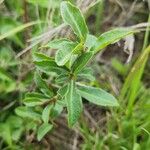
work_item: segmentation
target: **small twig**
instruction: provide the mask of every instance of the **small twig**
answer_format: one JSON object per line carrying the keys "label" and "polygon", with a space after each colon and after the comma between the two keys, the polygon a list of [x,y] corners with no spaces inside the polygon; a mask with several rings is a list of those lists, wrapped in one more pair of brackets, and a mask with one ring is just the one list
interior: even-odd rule
{"label": "small twig", "polygon": [[47,38],[52,37],[52,35],[57,33],[59,31],[64,27],[67,25],[63,24],[57,27],[52,30],[49,31],[31,40],[34,40],[32,41],[36,40],[36,42],[27,47],[23,50],[17,54],[16,58],[18,58],[27,52],[32,48],[43,41]]}
{"label": "small twig", "polygon": [[1,111],[1,112],[4,111],[8,110],[9,108],[13,106],[16,102],[17,101],[13,101],[4,107],[3,108]]}
{"label": "small twig", "polygon": [[77,150],[78,139],[79,135],[77,131],[75,129],[75,136],[73,142],[72,150]]}
{"label": "small twig", "polygon": [[[24,23],[27,23],[29,19],[28,16],[27,5],[27,1],[25,0],[23,0],[24,13],[23,17]],[[28,27],[24,33],[26,43],[28,38],[29,40],[30,36],[29,32],[30,34],[30,32]]]}
{"label": "small twig", "polygon": [[96,122],[90,114],[86,109],[87,108],[84,108],[84,112],[86,116],[90,119],[94,126],[97,128],[97,123]]}

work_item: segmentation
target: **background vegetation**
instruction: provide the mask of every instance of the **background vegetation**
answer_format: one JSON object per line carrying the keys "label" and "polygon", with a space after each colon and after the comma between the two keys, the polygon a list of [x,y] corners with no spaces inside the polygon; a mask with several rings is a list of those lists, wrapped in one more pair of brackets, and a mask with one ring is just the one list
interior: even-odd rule
{"label": "background vegetation", "polygon": [[[60,4],[63,0],[0,0],[0,149],[14,149],[18,150],[23,149],[56,149],[75,150],[79,149],[92,150],[110,149],[111,150],[150,150],[150,62],[148,57],[150,52],[149,27],[142,26],[143,31],[127,37],[117,43],[107,47],[104,52],[103,50],[89,66],[93,68],[96,79],[90,83],[90,85],[103,88],[117,97],[119,101],[120,108],[113,108],[99,107],[85,101],[84,104],[84,111],[77,125],[73,129],[68,128],[66,121],[66,110],[64,110],[59,118],[54,122],[55,126],[51,132],[40,142],[37,141],[36,134],[37,123],[29,119],[24,119],[15,113],[15,108],[22,105],[22,100],[26,92],[33,91],[36,87],[33,78],[35,68],[32,56],[33,52],[41,50],[41,46],[58,37],[67,37],[72,39],[74,35],[68,27],[64,27],[60,13]],[[75,4],[82,10],[91,33],[97,36],[104,32],[114,27],[129,26],[145,22],[150,22],[150,5],[149,1],[135,0],[75,0],[69,1]],[[48,55],[53,55],[54,51],[42,47],[43,52]]]}

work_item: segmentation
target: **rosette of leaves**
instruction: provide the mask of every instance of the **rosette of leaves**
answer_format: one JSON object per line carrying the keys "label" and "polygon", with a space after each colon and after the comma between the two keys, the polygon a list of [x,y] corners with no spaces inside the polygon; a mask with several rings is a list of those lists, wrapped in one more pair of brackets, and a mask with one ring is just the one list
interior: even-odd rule
{"label": "rosette of leaves", "polygon": [[[46,133],[52,129],[53,125],[53,119],[59,115],[62,111],[65,106],[67,108],[68,118],[68,125],[71,127],[77,122],[80,116],[83,109],[82,102],[82,97],[88,101],[97,105],[104,106],[119,106],[119,105],[115,97],[107,92],[99,88],[88,86],[87,87],[88,83],[84,84],[81,84],[82,79],[92,80],[94,79],[91,68],[86,65],[94,58],[96,54],[110,44],[111,44],[130,34],[133,34],[134,32],[132,28],[116,28],[102,34],[98,37],[90,34],[84,18],[80,10],[69,2],[63,1],[61,4],[61,13],[63,20],[65,24],[71,27],[76,36],[76,41],[72,41],[68,39],[56,39],[48,43],[46,47],[57,50],[54,58],[45,55],[41,53],[34,53],[34,62],[37,70],[35,74],[35,82],[40,92],[27,93],[23,102],[26,105],[16,109],[17,114],[24,117],[28,117],[33,118],[39,121],[41,125],[38,129],[37,133],[39,141]],[[44,74],[47,78],[43,77],[39,74]],[[36,112],[38,108],[38,113]]]}

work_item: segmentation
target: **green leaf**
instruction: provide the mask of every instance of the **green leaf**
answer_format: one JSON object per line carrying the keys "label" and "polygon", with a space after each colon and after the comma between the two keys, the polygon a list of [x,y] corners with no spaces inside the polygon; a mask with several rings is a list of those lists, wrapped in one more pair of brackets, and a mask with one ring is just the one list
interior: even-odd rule
{"label": "green leaf", "polygon": [[18,128],[22,127],[23,123],[23,119],[18,116],[15,115],[11,115],[7,118],[6,123],[9,124],[11,128]]}
{"label": "green leaf", "polygon": [[89,51],[95,44],[97,40],[97,37],[93,36],[95,35],[88,34],[85,42],[85,47],[88,48]]}
{"label": "green leaf", "polygon": [[83,52],[84,47],[82,42],[79,42],[81,43],[77,43],[79,44],[74,48],[73,53],[74,54],[81,54],[82,50]]}
{"label": "green leaf", "polygon": [[61,47],[56,53],[55,58],[55,62],[56,60],[57,65],[62,66],[68,62],[72,54],[73,50],[76,46],[78,44],[71,42],[65,42]]}
{"label": "green leaf", "polygon": [[11,147],[12,146],[12,142],[11,131],[9,124],[5,123],[0,123],[0,137],[3,138],[4,141]]}
{"label": "green leaf", "polygon": [[19,106],[21,107],[17,107],[15,110],[15,113],[19,116],[25,118],[29,118],[35,120],[40,120],[41,119],[41,115],[33,110],[33,108],[23,107],[25,106]]}
{"label": "green leaf", "polygon": [[67,104],[68,118],[68,123],[70,127],[71,125],[71,127],[76,123],[79,118],[83,108],[82,107],[82,102],[81,97],[80,95],[76,93],[76,89],[75,86],[74,81],[71,81],[68,86],[68,90],[66,96],[65,94],[65,99]]}
{"label": "green leaf", "polygon": [[62,0],[57,0],[53,2],[54,1],[48,0],[37,0],[39,1],[35,0],[27,0],[27,2],[28,2],[35,5],[36,7],[37,5],[44,8],[49,8],[50,5],[50,8],[58,8],[61,1]]}
{"label": "green leaf", "polygon": [[42,113],[42,120],[45,122],[43,123],[48,123],[49,121],[49,117],[52,106],[53,105],[47,105],[44,109]]}
{"label": "green leaf", "polygon": [[56,61],[42,61],[38,62],[35,62],[36,67],[43,72],[44,72],[51,75],[52,71],[53,72],[57,74],[59,74],[63,72],[67,72],[68,71],[67,68],[63,67],[59,67],[55,62]]}
{"label": "green leaf", "polygon": [[35,98],[42,99],[46,100],[49,99],[49,95],[48,97],[40,93],[34,92],[30,92],[32,93],[27,93],[25,94],[25,98]]}
{"label": "green leaf", "polygon": [[41,91],[42,92],[47,96],[51,98],[54,94],[53,93],[45,82],[37,72],[35,74],[35,79],[34,77],[36,85],[38,86]]}
{"label": "green leaf", "polygon": [[19,127],[21,128],[15,129],[12,131],[12,140],[16,141],[16,142],[21,138],[21,134],[22,135],[24,130],[23,127]]}
{"label": "green leaf", "polygon": [[27,2],[28,2],[35,5],[39,5],[41,7],[48,8],[49,4],[49,1],[47,0],[37,0],[39,1],[35,0],[27,0]]}
{"label": "green leaf", "polygon": [[96,80],[95,79],[95,77],[93,75],[93,70],[91,68],[87,67],[85,68],[80,72],[78,74],[79,80],[81,78],[82,79],[86,79],[92,81]]}
{"label": "green leaf", "polygon": [[23,102],[26,106],[33,107],[33,106],[42,105],[47,102],[50,101],[50,97],[48,96],[46,96],[42,94],[34,92],[30,93],[27,93],[25,96],[25,100],[24,98]]}
{"label": "green leaf", "polygon": [[43,103],[40,99],[32,98],[27,98],[29,99],[24,99],[23,102],[26,106],[33,107],[34,106],[41,105]]}
{"label": "green leaf", "polygon": [[60,84],[65,82],[69,81],[69,75],[65,74],[61,74],[55,79],[56,83]]}
{"label": "green leaf", "polygon": [[96,41],[95,45],[92,50],[94,50],[95,54],[96,53],[104,48],[109,45],[112,44],[117,41],[125,37],[130,34],[134,33],[134,30],[130,28],[118,28],[114,29],[104,33],[98,37],[97,41]]}
{"label": "green leaf", "polygon": [[63,110],[63,106],[57,103],[52,107],[51,113],[50,111],[50,115],[52,119],[56,118],[60,115]]}
{"label": "green leaf", "polygon": [[13,81],[12,77],[1,67],[0,68],[0,79],[8,81]]}
{"label": "green leaf", "polygon": [[82,14],[78,8],[74,6],[69,2],[64,1],[64,2],[61,3],[61,14],[64,21],[66,23],[71,26],[71,27],[74,31],[77,36],[82,40],[84,41],[86,38],[88,31],[88,29],[86,25],[85,20]]}
{"label": "green leaf", "polygon": [[57,92],[62,98],[66,95],[68,89],[68,85],[65,85],[61,87]]}
{"label": "green leaf", "polygon": [[103,106],[119,106],[119,105],[115,97],[114,97],[110,94],[103,90],[99,88],[92,87],[83,85],[79,84],[81,85],[78,84],[77,88],[78,88],[77,92],[84,98],[89,101],[95,104]]}
{"label": "green leaf", "polygon": [[75,61],[73,65],[72,66],[73,72],[77,74],[79,72],[84,68],[91,59],[93,56],[93,52],[88,52],[81,54]]}
{"label": "green leaf", "polygon": [[25,98],[23,101],[23,103],[27,106],[31,107],[44,104],[46,102],[50,100],[48,99],[41,99],[34,97],[32,98]]}
{"label": "green leaf", "polygon": [[35,52],[33,55],[34,61],[39,61],[37,62],[42,61],[54,61],[54,59],[45,55],[46,54],[40,53]]}
{"label": "green leaf", "polygon": [[53,127],[51,124],[45,123],[41,125],[38,129],[37,133],[37,137],[38,141],[42,141],[41,140]]}
{"label": "green leaf", "polygon": [[64,45],[69,42],[73,42],[67,39],[63,38],[61,39],[55,39],[49,42],[47,45],[46,45],[42,47],[46,47],[54,49],[59,49]]}

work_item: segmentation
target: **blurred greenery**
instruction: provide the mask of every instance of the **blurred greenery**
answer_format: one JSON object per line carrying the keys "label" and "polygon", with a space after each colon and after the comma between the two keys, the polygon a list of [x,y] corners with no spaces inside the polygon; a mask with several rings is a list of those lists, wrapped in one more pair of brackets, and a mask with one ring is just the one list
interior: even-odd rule
{"label": "blurred greenery", "polygon": [[[33,120],[29,118],[23,120],[21,115],[14,111],[17,106],[21,109],[25,109],[21,105],[26,92],[34,91],[35,85],[33,81],[34,67],[32,57],[32,51],[39,51],[38,47],[43,46],[40,44],[35,46],[19,58],[16,58],[17,54],[27,47],[35,42],[37,37],[48,31],[48,29],[59,26],[62,22],[59,9],[61,0],[2,0],[0,3],[0,149],[4,150],[45,149],[45,142],[39,143],[36,140],[35,132],[37,128],[38,119]],[[98,87],[104,88],[117,96],[121,107],[117,109],[96,108],[104,113],[104,124],[97,123],[101,120],[96,121],[96,126],[89,121],[88,120],[86,115],[82,116],[75,130],[78,130],[81,139],[77,139],[79,149],[88,150],[99,150],[103,149],[110,150],[150,150],[150,69],[149,52],[150,54],[149,39],[149,28],[144,32],[145,38],[141,32],[136,35],[135,46],[138,49],[129,64],[124,64],[124,59],[119,52],[117,54],[109,51],[111,49],[116,49],[116,47],[110,46],[104,55],[111,56],[112,62],[109,57],[109,63],[101,62],[99,60],[95,59],[94,63],[90,64],[92,67],[96,76],[95,80],[91,81],[91,85]],[[109,11],[115,9],[120,11],[120,8],[124,2],[119,1],[119,8],[115,5],[115,1],[103,1],[98,2],[85,13],[85,16],[91,31],[97,35],[98,34],[106,30],[115,22],[114,18],[111,18],[112,15]],[[149,22],[149,11],[146,4],[150,1],[144,2],[138,1],[137,6],[145,8],[138,12],[139,17],[135,15],[133,17],[127,24],[134,24],[145,21]],[[31,114],[21,114],[24,115],[37,116],[37,114],[41,112],[40,108],[36,108],[36,110],[31,110]],[[56,113],[52,114],[55,118],[62,110],[59,105],[54,108]],[[125,8],[130,6],[134,2],[130,0],[126,0],[128,6],[124,6]],[[67,136],[62,132],[58,133],[65,137]],[[54,149],[60,149],[59,146],[55,145]],[[115,92],[114,88],[118,88],[119,91]],[[73,3],[77,2],[74,0],[69,0]],[[119,46],[118,51],[123,48]],[[45,53],[52,53],[47,50]],[[45,79],[49,78],[44,74]],[[115,81],[110,82],[111,78]],[[116,23],[115,25],[119,26],[121,25]],[[63,128],[63,125],[57,125]],[[91,111],[95,111],[94,107]],[[52,141],[48,141],[49,145]],[[92,118],[95,120],[96,116]],[[137,11],[135,6],[135,12]]]}

